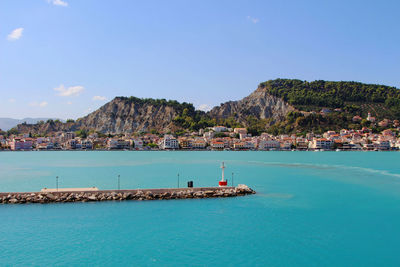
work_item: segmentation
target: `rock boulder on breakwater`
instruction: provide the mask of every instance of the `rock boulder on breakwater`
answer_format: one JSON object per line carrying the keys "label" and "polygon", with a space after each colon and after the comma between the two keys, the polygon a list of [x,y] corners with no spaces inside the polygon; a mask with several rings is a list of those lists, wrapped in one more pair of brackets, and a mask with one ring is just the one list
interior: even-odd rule
{"label": "rock boulder on breakwater", "polygon": [[105,201],[140,200],[158,200],[183,199],[196,198],[194,199],[208,198],[229,197],[242,196],[250,194],[255,194],[255,191],[245,185],[240,185],[236,187],[220,188],[195,189],[191,188],[181,189],[153,189],[155,190],[147,189],[143,191],[139,190],[108,190],[88,192],[53,192],[49,193],[40,192],[18,193],[0,193],[0,204],[7,204],[38,203],[75,202]]}

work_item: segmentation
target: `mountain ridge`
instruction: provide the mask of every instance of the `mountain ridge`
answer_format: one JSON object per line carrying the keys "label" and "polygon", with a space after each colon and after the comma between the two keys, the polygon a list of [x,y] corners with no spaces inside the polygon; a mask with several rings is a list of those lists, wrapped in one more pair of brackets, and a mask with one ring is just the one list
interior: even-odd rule
{"label": "mountain ridge", "polygon": [[[311,82],[292,79],[276,79],[260,83],[256,90],[242,99],[235,101],[228,101],[205,112],[195,109],[193,104],[172,100],[130,97],[116,97],[95,111],[83,117],[72,123],[59,123],[24,125],[18,125],[17,130],[21,132],[47,133],[49,131],[83,130],[100,132],[106,134],[121,134],[152,131],[161,132],[194,131],[204,128],[217,125],[224,125],[228,127],[247,127],[251,133],[256,134],[265,131],[284,133],[311,131],[319,132],[330,127],[335,130],[339,128],[369,126],[364,120],[356,125],[352,119],[356,114],[365,117],[368,112],[379,119],[400,119],[400,90],[394,87],[354,82],[335,82],[318,80]],[[320,114],[320,110],[326,110],[326,114]]]}

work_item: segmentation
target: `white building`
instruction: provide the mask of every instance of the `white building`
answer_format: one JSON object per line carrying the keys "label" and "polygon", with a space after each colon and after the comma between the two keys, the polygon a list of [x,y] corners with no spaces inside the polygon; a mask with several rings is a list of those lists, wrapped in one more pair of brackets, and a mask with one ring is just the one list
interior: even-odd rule
{"label": "white building", "polygon": [[177,139],[170,135],[165,135],[163,139],[161,140],[160,147],[162,149],[178,149],[179,147],[179,143]]}
{"label": "white building", "polygon": [[224,126],[216,126],[212,128],[214,130],[212,131],[219,132],[226,132],[228,129]]}
{"label": "white building", "polygon": [[280,142],[275,140],[261,140],[259,143],[259,144],[258,148],[262,150],[277,149],[281,148],[280,147]]}
{"label": "white building", "polygon": [[310,148],[313,149],[319,150],[322,149],[331,149],[333,144],[333,141],[325,139],[326,138],[314,138],[310,144]]}

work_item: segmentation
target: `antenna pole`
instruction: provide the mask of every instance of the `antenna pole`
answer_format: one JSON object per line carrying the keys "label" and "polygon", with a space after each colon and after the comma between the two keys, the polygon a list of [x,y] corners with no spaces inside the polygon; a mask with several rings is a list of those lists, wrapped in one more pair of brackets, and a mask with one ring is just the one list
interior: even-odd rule
{"label": "antenna pole", "polygon": [[225,170],[224,162],[222,162],[222,167],[221,165],[222,173],[222,181],[225,181],[224,176],[224,168]]}

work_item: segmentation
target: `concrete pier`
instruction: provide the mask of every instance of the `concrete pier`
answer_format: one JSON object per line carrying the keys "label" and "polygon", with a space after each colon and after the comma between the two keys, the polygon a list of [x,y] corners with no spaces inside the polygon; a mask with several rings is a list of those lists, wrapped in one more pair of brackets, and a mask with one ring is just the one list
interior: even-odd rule
{"label": "concrete pier", "polygon": [[76,191],[76,189],[69,191],[65,188],[60,191],[53,189],[51,189],[56,191],[34,192],[6,192],[0,193],[0,204],[46,203],[82,202],[97,201],[104,201],[141,200],[158,200],[202,198],[234,197],[238,196],[242,196],[250,194],[255,194],[255,191],[245,185],[239,185],[236,187],[211,187],[189,188],[176,188],[154,189],[113,190],[99,190],[95,191],[91,190],[85,191]]}

